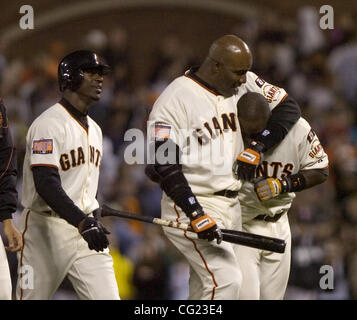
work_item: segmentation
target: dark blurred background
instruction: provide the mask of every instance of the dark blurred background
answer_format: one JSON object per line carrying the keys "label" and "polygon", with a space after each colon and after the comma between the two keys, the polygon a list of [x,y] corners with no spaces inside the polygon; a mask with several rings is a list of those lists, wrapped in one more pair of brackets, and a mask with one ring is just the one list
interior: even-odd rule
{"label": "dark blurred background", "polygon": [[[90,114],[100,125],[104,134],[104,152],[99,190],[99,202],[143,215],[160,216],[161,190],[144,176],[144,165],[127,165],[124,160],[124,151],[129,142],[124,141],[124,133],[133,127],[145,131],[146,119],[156,98],[170,81],[179,76],[190,66],[200,64],[213,40],[225,34],[235,34],[247,42],[254,54],[253,71],[269,82],[284,88],[299,102],[304,116],[316,131],[329,157],[330,165],[330,177],[326,183],[298,194],[289,213],[293,238],[291,274],[286,299],[357,299],[357,129],[356,125],[357,105],[357,1],[305,1],[252,0],[248,1],[210,0],[92,0],[67,2],[41,0],[25,2],[34,9],[34,30],[22,30],[19,26],[21,1],[3,0],[0,30],[0,95],[6,104],[11,127],[17,148],[19,175],[18,187],[21,199],[22,168],[27,130],[34,118],[60,99],[56,74],[59,60],[70,51],[81,48],[91,49],[104,56],[112,67],[114,72],[105,80],[102,99],[90,108]],[[111,247],[121,299],[187,299],[188,266],[181,256],[163,235],[159,227],[136,222],[105,218],[104,223],[111,231]],[[330,4],[334,10],[334,29],[320,29],[320,6]],[[319,285],[322,265],[332,266],[334,271],[333,289],[323,290]],[[69,282],[65,280],[53,299],[77,299]],[[15,254],[7,254],[15,286],[17,275],[17,259]],[[20,204],[15,221],[22,209]]]}

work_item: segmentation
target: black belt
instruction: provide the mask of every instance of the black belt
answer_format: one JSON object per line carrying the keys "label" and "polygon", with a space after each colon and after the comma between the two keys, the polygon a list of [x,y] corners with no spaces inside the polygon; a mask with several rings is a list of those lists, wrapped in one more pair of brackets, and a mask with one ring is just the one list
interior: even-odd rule
{"label": "black belt", "polygon": [[224,189],[225,190],[221,190],[214,193],[214,195],[225,196],[223,197],[232,198],[236,198],[238,195],[238,191],[236,191]]}
{"label": "black belt", "polygon": [[277,222],[280,218],[285,212],[282,212],[273,216],[265,215],[259,215],[254,218],[254,220],[262,220],[268,222]]}

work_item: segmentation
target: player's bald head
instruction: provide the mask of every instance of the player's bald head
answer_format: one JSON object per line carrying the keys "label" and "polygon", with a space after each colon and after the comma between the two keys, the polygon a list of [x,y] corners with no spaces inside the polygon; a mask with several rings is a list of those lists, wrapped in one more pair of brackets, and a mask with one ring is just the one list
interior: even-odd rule
{"label": "player's bald head", "polygon": [[213,42],[210,48],[207,56],[204,62],[198,71],[197,75],[222,95],[228,97],[237,94],[239,86],[246,82],[246,74],[252,65],[252,55],[249,48],[244,41],[234,35],[224,35]]}
{"label": "player's bald head", "polygon": [[224,35],[213,42],[209,50],[208,56],[212,59],[216,61],[225,65],[230,65],[240,63],[246,66],[246,70],[248,70],[252,63],[252,55],[249,48],[246,43],[235,35]]}
{"label": "player's bald head", "polygon": [[250,136],[259,133],[265,129],[271,115],[270,107],[264,96],[258,93],[254,92],[248,92],[239,99],[237,104],[237,108],[239,123],[240,121],[241,128],[245,135]]}

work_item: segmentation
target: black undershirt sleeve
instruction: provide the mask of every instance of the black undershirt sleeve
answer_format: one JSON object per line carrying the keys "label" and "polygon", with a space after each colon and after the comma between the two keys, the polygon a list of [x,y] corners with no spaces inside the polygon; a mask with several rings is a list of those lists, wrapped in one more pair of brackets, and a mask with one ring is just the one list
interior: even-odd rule
{"label": "black undershirt sleeve", "polygon": [[0,102],[0,222],[12,218],[12,213],[16,211],[17,207],[18,194],[16,189],[17,177],[17,172],[16,149],[13,144],[7,119],[6,109],[1,99]]}
{"label": "black undershirt sleeve", "polygon": [[[12,218],[12,213],[16,211],[17,207],[17,203],[18,195],[16,188],[17,177],[16,160],[16,149],[9,146],[4,147],[6,148],[0,148],[0,221]],[[3,144],[2,140],[0,144]]]}
{"label": "black undershirt sleeve", "polygon": [[264,152],[268,150],[283,140],[289,131],[301,116],[301,112],[300,108],[298,104],[292,97],[288,96],[286,99],[276,106],[273,110],[269,121],[266,128],[262,133],[255,137],[255,140],[263,143],[265,147],[262,152]]}
{"label": "black undershirt sleeve", "polygon": [[36,190],[41,197],[49,206],[49,207],[61,217],[74,226],[78,227],[79,222],[88,216],[81,210],[80,210],[68,196],[62,187],[61,182],[60,176],[57,169],[52,167],[42,166],[36,166],[32,168],[34,180]]}

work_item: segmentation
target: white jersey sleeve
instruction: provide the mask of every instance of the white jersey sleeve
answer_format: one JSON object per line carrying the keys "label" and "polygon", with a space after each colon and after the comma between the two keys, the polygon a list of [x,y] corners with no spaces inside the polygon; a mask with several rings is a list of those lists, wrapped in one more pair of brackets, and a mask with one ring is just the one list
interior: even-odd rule
{"label": "white jersey sleeve", "polygon": [[169,138],[180,147],[182,147],[183,141],[182,132],[186,130],[188,122],[186,115],[186,111],[178,99],[179,95],[174,91],[180,90],[180,88],[176,88],[171,84],[156,101],[150,114],[149,121],[149,129],[150,139],[165,140]]}
{"label": "white jersey sleeve", "polygon": [[264,80],[254,73],[248,70],[247,75],[246,87],[248,92],[256,92],[262,94],[266,99],[269,104],[271,110],[274,108],[285,99],[287,95],[288,95],[284,89],[269,83]]}
{"label": "white jersey sleeve", "polygon": [[328,157],[323,148],[315,132],[311,128],[307,121],[301,118],[299,121],[302,123],[305,130],[305,133],[299,145],[300,170],[318,169],[322,169],[327,168],[329,164],[328,161]]}
{"label": "white jersey sleeve", "polygon": [[63,127],[60,126],[58,119],[54,118],[47,118],[45,123],[39,117],[31,126],[28,133],[27,138],[27,145],[31,146],[30,155],[30,166],[42,165],[45,166],[50,166],[54,167],[58,169],[60,167],[59,160],[61,156],[61,151],[59,147],[65,139]]}

